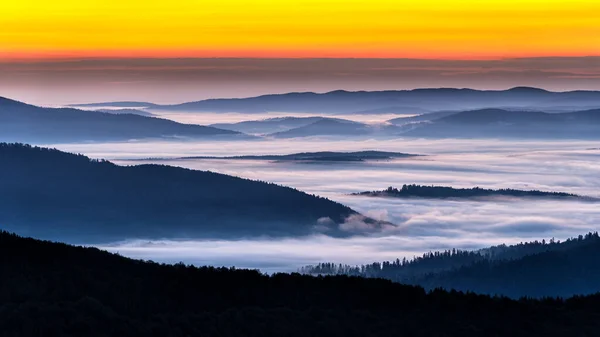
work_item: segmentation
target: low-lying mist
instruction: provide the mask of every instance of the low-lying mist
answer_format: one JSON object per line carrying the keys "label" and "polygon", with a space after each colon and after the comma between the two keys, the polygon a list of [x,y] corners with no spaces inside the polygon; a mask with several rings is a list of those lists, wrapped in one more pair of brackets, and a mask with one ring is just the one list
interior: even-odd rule
{"label": "low-lying mist", "polygon": [[414,256],[428,251],[451,248],[474,249],[498,244],[555,238],[561,240],[597,229],[600,222],[600,208],[597,203],[574,200],[509,199],[492,201],[373,198],[347,195],[352,193],[408,184],[440,185],[458,187],[508,188],[528,190],[556,191],[596,197],[600,197],[600,151],[596,143],[580,141],[558,141],[554,142],[490,140],[380,140],[350,141],[314,138],[298,140],[267,140],[251,142],[223,142],[216,146],[214,142],[135,142],[100,144],[57,144],[59,149],[112,160],[118,164],[131,165],[153,161],[129,161],[124,159],[134,158],[195,156],[199,155],[224,156],[251,154],[284,154],[307,151],[354,151],[367,149],[422,154],[427,156],[386,161],[372,161],[349,163],[293,163],[229,160],[163,160],[158,163],[212,171],[287,185],[340,202],[368,216],[397,224],[375,231],[354,227],[355,237],[344,239],[331,238],[324,235],[272,240],[268,238],[230,241],[165,241],[143,242],[132,240],[119,243],[108,243],[102,247],[128,256],[166,262],[178,262],[258,268],[265,271],[289,271],[306,264],[328,261],[352,264]]}
{"label": "low-lying mist", "polygon": [[418,114],[417,109],[415,114],[347,114],[333,115],[330,113],[317,114],[313,112],[302,113],[290,112],[269,112],[252,114],[232,112],[228,113],[216,112],[189,112],[153,110],[151,111],[157,117],[173,120],[185,124],[193,124],[206,125],[220,123],[236,123],[251,120],[260,120],[273,118],[290,117],[315,117],[313,116],[340,118],[365,123],[381,123],[394,118],[403,117],[410,117]]}

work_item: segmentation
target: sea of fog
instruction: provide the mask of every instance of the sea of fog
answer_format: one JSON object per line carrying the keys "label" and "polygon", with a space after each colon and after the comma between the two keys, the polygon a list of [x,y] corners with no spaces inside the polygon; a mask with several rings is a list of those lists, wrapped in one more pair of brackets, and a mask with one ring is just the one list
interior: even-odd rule
{"label": "sea of fog", "polygon": [[534,189],[565,192],[600,197],[600,143],[577,141],[438,140],[399,139],[389,140],[355,140],[306,138],[285,140],[179,142],[133,142],[82,144],[56,144],[51,146],[70,152],[82,153],[94,158],[105,158],[121,165],[134,165],[153,161],[131,161],[127,159],[192,156],[227,156],[247,154],[284,154],[307,151],[338,151],[381,150],[420,154],[426,156],[386,161],[343,163],[282,163],[263,161],[209,160],[166,160],[159,163],[195,169],[212,171],[291,186],[307,192],[327,197],[372,217],[393,222],[398,227],[347,239],[337,239],[324,236],[272,240],[267,238],[229,241],[139,241],[134,239],[117,243],[107,243],[101,247],[127,256],[163,262],[176,262],[258,268],[267,272],[292,271],[303,265],[328,261],[356,264],[420,255],[427,251],[453,248],[473,249],[504,243],[508,244],[539,239],[563,239],[599,229],[600,220],[600,204],[573,200],[525,200],[471,201],[375,198],[350,196],[349,193],[414,183],[467,187]]}
{"label": "sea of fog", "polygon": [[235,123],[250,120],[258,120],[271,118],[292,117],[312,117],[317,116],[338,118],[365,123],[381,123],[395,118],[416,116],[419,113],[411,114],[340,114],[334,115],[328,114],[288,112],[279,112],[257,113],[252,114],[232,112],[228,113],[218,112],[210,112],[194,113],[182,111],[172,112],[174,111],[163,111],[151,110],[151,113],[160,118],[170,119],[185,124],[197,124],[204,125],[220,123]]}

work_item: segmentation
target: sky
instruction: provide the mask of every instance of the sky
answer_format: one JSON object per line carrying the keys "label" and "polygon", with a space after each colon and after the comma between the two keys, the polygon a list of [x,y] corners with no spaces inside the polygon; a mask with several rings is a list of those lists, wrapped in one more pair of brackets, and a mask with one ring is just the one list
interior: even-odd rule
{"label": "sky", "polygon": [[324,92],[341,89],[348,90],[394,90],[439,87],[451,87],[501,90],[517,86],[534,86],[555,91],[576,90],[600,90],[600,57],[557,57],[553,58],[529,58],[490,60],[363,59],[275,59],[231,58],[149,59],[145,58],[127,59],[83,59],[53,60],[0,63],[0,95],[34,104],[51,106],[69,104],[112,101],[147,101],[155,103],[176,103],[223,97],[246,97],[264,94],[300,91]]}
{"label": "sky", "polygon": [[66,57],[314,57],[359,57],[459,59],[478,59],[544,56],[587,56],[600,54],[600,2],[592,0],[440,0],[401,1],[397,0],[302,0],[288,1],[248,0],[173,0],[169,1],[147,0],[31,0],[27,1],[5,1],[0,18],[0,57],[11,59]]}
{"label": "sky", "polygon": [[420,87],[468,87],[484,89],[503,89],[520,85],[536,86],[551,90],[600,89],[600,2],[596,0],[437,0],[404,1],[400,0],[297,0],[293,1],[241,0],[104,0],[4,1],[0,15],[0,95],[42,105],[57,105],[95,101],[131,100],[173,103],[218,97],[244,97],[270,93],[304,91],[410,89]]}

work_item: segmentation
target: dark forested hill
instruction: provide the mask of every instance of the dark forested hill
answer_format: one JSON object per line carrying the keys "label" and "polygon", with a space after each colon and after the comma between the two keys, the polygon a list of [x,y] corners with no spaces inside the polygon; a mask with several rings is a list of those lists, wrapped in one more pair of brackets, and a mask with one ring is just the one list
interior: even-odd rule
{"label": "dark forested hill", "polygon": [[422,288],[403,285],[384,280],[341,276],[329,277],[313,277],[296,274],[263,275],[256,271],[178,265],[165,265],[128,259],[92,248],[84,248],[23,238],[0,231],[0,336],[75,336],[79,337],[94,336],[250,336],[273,337],[288,336],[359,337],[415,336],[429,337],[455,336],[465,337],[478,336],[516,337],[595,336],[600,328],[600,299],[598,295],[560,300],[553,299],[516,301],[479,295],[440,291],[426,292]]}
{"label": "dark forested hill", "polygon": [[457,188],[442,186],[429,186],[412,184],[410,185],[404,185],[399,189],[392,187],[379,191],[371,191],[355,193],[352,195],[378,197],[409,198],[417,197],[418,198],[438,198],[469,199],[499,197],[524,198],[548,198],[575,199],[593,201],[600,201],[597,199],[564,192],[548,192],[536,190],[497,189],[486,189],[477,187],[471,188]]}
{"label": "dark forested hill", "polygon": [[106,113],[95,111],[87,111],[68,108],[46,108],[34,106],[0,97],[0,141],[17,142],[30,142],[41,143],[125,140],[147,138],[194,138],[220,136],[231,136],[240,135],[237,132],[210,127],[195,125],[182,124],[168,120],[131,114],[124,114]]}
{"label": "dark forested hill", "polygon": [[54,150],[15,144],[0,144],[0,225],[21,233],[50,238],[78,238],[90,240],[122,239],[136,237],[167,238],[202,237],[231,237],[273,235],[278,236],[301,235],[312,233],[315,225],[330,226],[330,235],[348,235],[336,229],[345,218],[356,213],[349,208],[324,198],[310,195],[291,188],[214,173],[159,165],[118,166],[109,162],[91,160],[84,156],[70,154]]}
{"label": "dark forested hill", "polygon": [[430,289],[441,287],[448,289],[466,290],[484,294],[500,294],[516,298],[521,296],[538,297],[556,296],[567,297],[580,294],[588,294],[600,292],[600,239],[595,232],[589,235],[577,245],[573,245],[570,249],[551,249],[517,259],[484,259],[456,269],[436,274],[430,274],[417,279],[412,282]]}
{"label": "dark forested hill", "polygon": [[500,245],[476,251],[449,250],[442,252],[428,253],[410,260],[406,259],[358,266],[351,266],[328,263],[304,267],[301,271],[308,274],[344,275],[383,278],[402,283],[421,285],[428,289],[441,288],[462,290],[486,294],[500,294],[516,298],[523,296],[535,297],[560,296],[566,297],[578,294],[592,294],[600,291],[600,261],[597,257],[600,252],[600,238],[596,232],[561,242],[555,240],[525,243],[512,246]]}

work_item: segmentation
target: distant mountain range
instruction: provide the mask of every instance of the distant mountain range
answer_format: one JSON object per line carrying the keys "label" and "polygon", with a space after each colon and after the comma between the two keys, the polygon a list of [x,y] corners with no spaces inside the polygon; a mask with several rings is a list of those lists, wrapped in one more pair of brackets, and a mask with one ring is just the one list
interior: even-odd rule
{"label": "distant mountain range", "polygon": [[511,246],[501,245],[474,251],[463,251],[454,249],[441,252],[430,252],[410,260],[405,259],[357,266],[342,265],[334,263],[323,263],[302,268],[303,273],[315,275],[344,275],[383,278],[406,284],[420,285],[430,290],[440,288],[468,291],[484,294],[509,296],[513,298],[528,297],[569,297],[575,295],[593,294],[600,292],[600,236],[595,232],[562,242],[554,240],[529,242]]}
{"label": "distant mountain range", "polygon": [[590,201],[600,201],[600,199],[562,192],[548,192],[536,190],[497,189],[486,189],[477,187],[471,188],[455,188],[443,186],[428,186],[411,184],[413,185],[404,185],[399,189],[392,187],[379,191],[372,191],[355,193],[352,195],[363,196],[377,197],[410,198],[459,199],[470,199],[498,197],[525,198],[545,198],[568,199],[574,199]]}
{"label": "distant mountain range", "polygon": [[414,157],[419,155],[393,152],[375,151],[341,152],[337,152],[323,151],[321,152],[311,152],[297,153],[285,155],[249,155],[222,157],[212,156],[199,156],[172,158],[157,158],[141,159],[144,160],[185,160],[208,159],[235,160],[257,160],[280,161],[284,162],[288,161],[309,162],[360,162],[374,160],[388,160],[396,158],[401,158]]}
{"label": "distant mountain range", "polygon": [[[600,107],[600,92],[590,91],[556,92],[521,87],[503,91],[482,91],[466,89],[421,89],[405,91],[359,92],[337,91],[323,94],[307,93],[294,93],[278,95],[268,95],[243,99],[215,99],[170,106],[164,106],[139,102],[124,102],[88,104],[86,108],[93,107],[120,106],[129,109],[143,105],[144,109],[157,110],[235,112],[247,113],[279,111],[328,113],[332,115],[359,113],[388,113],[395,107],[416,107],[415,112],[440,110],[414,116],[391,119],[385,123],[369,124],[333,117],[285,117],[235,123],[221,123],[208,126],[186,125],[161,119],[129,115],[113,115],[70,109],[51,109],[36,107],[4,99],[0,103],[0,140],[37,142],[41,139],[49,142],[66,141],[115,140],[165,137],[170,138],[184,137],[193,138],[219,135],[230,136],[240,132],[276,138],[289,138],[322,136],[345,137],[386,137],[465,138],[600,139],[600,109],[581,110],[582,107],[595,106]],[[575,110],[567,112],[543,112],[545,108],[553,110],[553,103],[563,107],[569,105]],[[500,105],[504,108],[489,108]]]}
{"label": "distant mountain range", "polygon": [[56,238],[92,242],[138,238],[235,238],[255,236],[297,236],[320,232],[335,236],[353,235],[338,226],[349,218],[377,227],[383,224],[361,216],[352,209],[327,199],[307,194],[291,188],[214,173],[160,165],[118,166],[106,161],[91,160],[84,156],[71,154],[49,149],[6,143],[0,145],[0,223],[4,229],[44,238]]}
{"label": "distant mountain range", "polygon": [[310,92],[267,95],[247,98],[227,99],[209,99],[200,101],[169,105],[163,105],[141,102],[114,102],[87,104],[86,106],[144,107],[150,109],[198,112],[232,112],[253,113],[276,112],[353,113],[363,114],[370,111],[380,111],[407,114],[419,114],[424,111],[455,110],[470,110],[494,107],[505,108],[515,107],[540,109],[558,107],[564,109],[579,110],[593,108],[600,108],[600,92],[590,91],[552,92],[536,88],[524,87],[517,87],[511,89],[498,91],[448,88],[406,90],[394,91],[362,91],[352,92],[340,90],[324,93],[314,93]]}
{"label": "distant mountain range", "polygon": [[97,109],[113,107],[122,108],[140,109],[153,107],[158,105],[151,103],[147,102],[131,101],[115,101],[117,102],[95,103],[72,104],[68,106],[76,108],[78,107],[85,108],[95,108]]}
{"label": "distant mountain range", "polygon": [[128,113],[126,114],[107,113],[96,111],[79,110],[70,108],[47,108],[35,106],[0,97],[0,141],[45,143],[66,142],[109,141],[151,138],[200,138],[220,136],[224,137],[241,136],[238,132],[203,126],[182,124],[169,120],[143,116]]}

